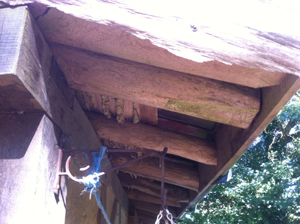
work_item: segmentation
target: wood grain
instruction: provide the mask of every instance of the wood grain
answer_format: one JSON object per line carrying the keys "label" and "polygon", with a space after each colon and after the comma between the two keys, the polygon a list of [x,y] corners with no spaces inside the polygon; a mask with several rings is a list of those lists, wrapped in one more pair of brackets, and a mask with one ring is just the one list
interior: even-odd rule
{"label": "wood grain", "polygon": [[41,113],[26,113],[22,115],[7,113],[5,114],[0,114],[0,158],[1,176],[0,183],[1,187],[0,194],[0,207],[1,205],[0,219],[2,224],[11,223],[33,222],[36,223],[64,223],[66,210],[64,204],[66,197],[66,177],[61,178],[59,195],[54,198],[53,191],[53,184],[55,180],[55,175],[58,152],[55,146],[58,142],[59,131],[45,115]]}
{"label": "wood grain", "polygon": [[[162,196],[161,195],[161,185],[159,182],[153,181],[136,176],[137,177],[133,177],[128,174],[121,172],[119,172],[118,176],[122,184],[125,188],[131,189],[135,189],[142,192],[158,197]],[[176,186],[175,185],[165,184],[165,188],[168,190],[167,197],[170,200],[176,202],[182,202],[186,203],[189,202],[189,197],[187,189]]]}
{"label": "wood grain", "polygon": [[[149,203],[147,202],[161,205],[161,197],[154,196],[140,191],[129,189],[125,189],[125,191],[127,195],[128,198],[131,199],[139,201],[142,201],[147,203]],[[172,201],[167,199],[166,204],[169,206],[177,207],[181,207],[181,204],[177,202]]]}
{"label": "wood grain", "polygon": [[[192,167],[185,165],[167,161],[165,161],[165,182],[171,184],[182,187],[197,191],[199,186],[199,181],[198,170],[196,167]],[[159,166],[159,158],[146,158],[141,161],[138,161],[134,163],[131,163],[119,169],[123,172],[134,174],[143,177],[159,181],[161,180],[161,169]],[[111,162],[114,167],[133,159],[128,153],[111,153],[112,159],[111,157]]]}
{"label": "wood grain", "polygon": [[[33,106],[38,105],[55,127],[59,128],[65,134],[65,141],[70,143],[69,147],[76,148],[101,148],[101,143],[85,114],[69,88],[63,80],[58,77],[61,73],[56,65],[52,63],[53,69],[51,69],[52,55],[50,50],[47,44],[29,12],[27,6],[21,7],[0,9],[1,21],[5,27],[7,23],[12,25],[10,29],[1,29],[1,36],[5,37],[10,51],[7,52],[6,67],[0,67],[1,72],[5,71],[8,75],[12,75],[18,78],[26,90],[31,94],[33,100]],[[95,201],[90,201],[88,197],[84,197],[79,198],[78,195],[82,190],[81,186],[71,181],[68,185],[67,209],[65,223],[85,223],[96,222],[98,207]],[[128,205],[128,200],[116,175],[113,173],[104,181],[111,193],[117,199],[119,204],[126,212]],[[11,79],[0,85],[0,86],[6,88]],[[6,53],[1,51],[1,64]],[[19,91],[18,85],[14,86],[9,87],[14,88]],[[46,131],[42,131],[40,135],[46,134]],[[15,29],[18,24],[21,28]]]}
{"label": "wood grain", "polygon": [[[60,2],[58,11],[58,3],[46,1],[41,1],[44,5],[34,4],[30,6],[35,16],[41,15],[45,10],[46,5],[53,7],[48,13],[37,21],[49,41],[82,48],[88,50],[151,65],[246,86],[257,88],[280,84],[286,73],[299,73],[299,54],[297,48],[300,40],[291,38],[284,32],[287,28],[283,25],[298,20],[283,16],[276,26],[276,30],[282,30],[282,32],[274,33],[261,29],[261,27],[272,27],[277,19],[276,15],[283,15],[288,9],[283,7],[266,20],[264,14],[259,15],[263,18],[256,20],[271,24],[263,26],[257,24],[253,27],[249,27],[249,23],[237,25],[235,21],[227,21],[231,18],[253,18],[249,14],[251,10],[247,10],[244,6],[238,5],[230,0],[217,14],[223,14],[215,24],[216,18],[206,12],[216,11],[215,4],[205,4],[201,6],[199,2],[190,2],[189,6],[188,15],[181,16],[186,5],[176,7],[178,11],[171,15],[154,13],[151,1],[149,7],[137,8],[128,2],[112,1],[111,3],[101,2],[94,3],[82,2],[72,5],[73,11],[69,7],[70,1],[66,4]],[[256,8],[265,8],[269,11],[273,5],[256,0],[250,3],[260,5]],[[172,10],[176,10],[175,4],[184,4],[179,2],[160,5],[160,9],[168,11],[169,4],[173,4]],[[118,18],[120,8],[124,9],[122,15],[131,17],[126,23],[124,17]],[[98,8],[98,12],[92,16],[88,8]],[[197,32],[193,32],[191,25],[197,26]],[[191,22],[191,18],[203,17],[197,20]],[[164,36],[159,35],[165,30],[167,31]],[[219,5],[224,5],[222,1],[217,1]],[[128,21],[140,21],[142,23],[134,23]],[[105,13],[111,10],[112,14]],[[108,11],[104,9],[110,7]],[[227,15],[237,15],[232,17]],[[294,15],[297,19],[299,15]],[[289,11],[288,15],[292,17]],[[114,16],[118,17],[108,19]]]}
{"label": "wood grain", "polygon": [[175,132],[192,136],[204,139],[212,139],[212,131],[207,130],[202,128],[197,127],[183,123],[170,120],[162,118],[158,118],[158,123],[157,127],[167,130]]}
{"label": "wood grain", "polygon": [[282,84],[275,87],[262,88],[262,109],[250,127],[246,130],[225,125],[219,125],[216,131],[216,141],[218,152],[218,166],[208,166],[204,164],[199,164],[200,186],[199,196],[221,175],[229,169],[240,157],[247,148],[253,142],[291,98],[300,88],[300,77],[293,75],[287,75]]}
{"label": "wood grain", "polygon": [[110,119],[106,119],[103,115],[90,113],[86,113],[89,119],[97,133],[99,138],[110,139],[114,141],[124,143],[124,144],[137,146],[143,148],[148,148],[160,151],[165,147],[168,147],[168,153],[176,155],[196,161],[209,164],[216,165],[216,157],[217,157],[213,142],[190,136],[175,133],[157,128],[150,125],[142,124],[134,124],[127,122],[121,124]]}
{"label": "wood grain", "polygon": [[157,108],[140,104],[138,104],[137,109],[140,122],[152,125],[157,126],[158,122],[158,112]]}
{"label": "wood grain", "polygon": [[[160,209],[161,206],[156,204],[150,203],[148,203],[146,204],[139,201],[133,200],[131,200],[131,202],[136,209],[138,211],[142,211],[151,213],[155,215],[156,217],[159,213]],[[176,215],[175,208],[173,207],[168,207],[168,211],[169,209],[170,213],[172,213],[175,218]]]}
{"label": "wood grain", "polygon": [[161,108],[209,120],[244,128],[248,127],[259,110],[260,104],[260,90],[244,87],[178,72],[107,56],[60,45],[51,45],[51,48],[55,55],[61,68],[65,74],[69,84],[72,88],[88,92],[103,94],[158,108]]}

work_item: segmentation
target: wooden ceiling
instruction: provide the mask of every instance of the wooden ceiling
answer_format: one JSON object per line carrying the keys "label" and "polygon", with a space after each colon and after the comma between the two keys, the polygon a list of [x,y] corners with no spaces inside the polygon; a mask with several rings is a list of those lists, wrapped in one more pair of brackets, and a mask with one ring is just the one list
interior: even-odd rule
{"label": "wooden ceiling", "polygon": [[[183,42],[179,33],[172,41],[162,34],[160,38],[158,34],[150,29],[153,24],[149,24],[149,32],[138,30],[134,23],[125,25],[118,20],[111,18],[103,19],[91,15],[89,20],[87,10],[88,3],[78,3],[66,6],[64,1],[53,3],[46,1],[42,4],[29,4],[30,9],[38,25],[50,46],[52,52],[69,85],[72,89],[103,144],[111,148],[146,148],[162,151],[164,147],[168,147],[168,154],[166,160],[165,180],[168,191],[167,203],[171,212],[177,216],[194,203],[211,185],[218,177],[228,170],[273,118],[300,86],[299,73],[299,39],[294,39],[275,33],[254,30],[248,27],[240,27],[242,31],[256,38],[243,39],[230,38],[227,31],[223,36],[218,36],[220,43],[224,44],[224,52],[215,46],[207,46],[203,43],[195,44],[192,39]],[[160,208],[160,190],[161,170],[157,158],[147,158],[137,163],[128,165],[120,169],[118,176],[141,221],[145,223],[153,223]],[[200,42],[215,35],[213,27],[208,27],[188,24],[186,32],[199,38]],[[112,153],[111,162],[113,166],[130,160],[138,154]],[[143,13],[129,10],[130,5],[123,4],[123,11],[149,22],[160,20]],[[103,7],[111,7],[118,12],[121,2],[100,2]],[[184,57],[187,52],[192,50],[192,56]],[[76,7],[83,7],[81,12],[75,11]],[[163,24],[166,18],[160,18]],[[216,39],[211,42],[217,45]]]}

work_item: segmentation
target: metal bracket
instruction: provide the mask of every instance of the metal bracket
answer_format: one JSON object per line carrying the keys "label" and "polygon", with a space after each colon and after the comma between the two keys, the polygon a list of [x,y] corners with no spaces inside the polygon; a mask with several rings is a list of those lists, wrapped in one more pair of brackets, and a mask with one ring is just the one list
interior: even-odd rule
{"label": "metal bracket", "polygon": [[[107,174],[129,164],[140,160],[150,156],[155,156],[160,158],[160,165],[162,169],[161,182],[161,199],[162,203],[161,206],[161,210],[167,210],[166,200],[167,194],[167,189],[164,188],[165,164],[165,156],[167,152],[168,148],[166,147],[160,152],[150,149],[108,149],[108,153],[120,152],[121,153],[133,153],[144,152],[145,154],[119,165],[98,174],[94,177],[99,177],[103,175]],[[58,195],[59,183],[61,175],[67,175],[71,179],[81,184],[82,180],[75,177],[71,174],[69,166],[71,160],[74,155],[81,153],[86,153],[89,158],[89,165],[83,168],[80,168],[80,171],[84,171],[90,168],[93,162],[93,158],[92,153],[95,152],[99,152],[99,149],[61,149],[57,146],[59,153],[57,165],[57,175],[55,179],[54,188],[54,193]],[[67,159],[65,166],[66,172],[61,172],[62,161],[63,153],[66,152],[70,152],[71,154]]]}

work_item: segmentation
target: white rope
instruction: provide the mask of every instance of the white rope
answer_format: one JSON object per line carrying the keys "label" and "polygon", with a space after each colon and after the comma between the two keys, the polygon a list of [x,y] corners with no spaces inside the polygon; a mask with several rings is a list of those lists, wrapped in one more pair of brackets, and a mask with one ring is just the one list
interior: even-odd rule
{"label": "white rope", "polygon": [[167,213],[166,216],[167,218],[170,222],[170,224],[175,224],[173,220],[173,216],[169,211],[168,209],[165,209]]}
{"label": "white rope", "polygon": [[160,224],[160,220],[162,219],[163,215],[163,210],[160,210],[160,211],[157,217],[155,224]]}
{"label": "white rope", "polygon": [[165,219],[165,224],[176,224],[173,220],[173,216],[169,211],[168,209],[164,209],[164,210],[160,210],[160,211],[155,222],[155,224],[160,224],[160,220],[164,217],[163,216],[164,211],[166,212],[166,216],[164,216],[168,219],[163,218]]}

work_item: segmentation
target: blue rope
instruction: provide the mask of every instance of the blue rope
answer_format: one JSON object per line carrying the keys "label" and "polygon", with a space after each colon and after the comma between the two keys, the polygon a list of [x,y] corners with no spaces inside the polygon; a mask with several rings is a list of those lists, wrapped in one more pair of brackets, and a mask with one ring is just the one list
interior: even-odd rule
{"label": "blue rope", "polygon": [[100,173],[101,166],[103,166],[102,161],[105,155],[105,153],[107,149],[106,147],[102,146],[100,150],[100,152],[94,153],[93,154],[93,163],[90,169],[90,174],[82,178],[83,182],[83,183],[86,187],[83,192],[89,192],[90,194],[93,193],[97,202],[98,207],[100,208],[105,219],[108,224],[112,224],[111,223],[105,210],[101,202],[100,197],[98,193],[98,189],[100,186],[100,178],[102,178],[95,175],[99,173]]}
{"label": "blue rope", "polygon": [[108,224],[112,224],[111,223],[107,214],[101,202],[100,197],[97,191],[93,191],[93,193],[96,199],[98,207],[100,208],[105,219]]}

